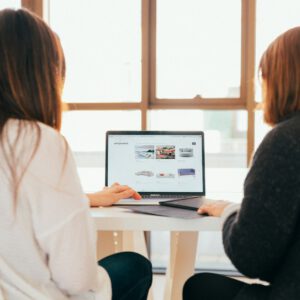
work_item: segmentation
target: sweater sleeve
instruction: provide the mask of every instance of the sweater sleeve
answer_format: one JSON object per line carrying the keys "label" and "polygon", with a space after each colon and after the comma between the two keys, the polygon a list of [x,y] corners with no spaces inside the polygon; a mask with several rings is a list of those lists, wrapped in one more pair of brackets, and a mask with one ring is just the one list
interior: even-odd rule
{"label": "sweater sleeve", "polygon": [[244,187],[244,196],[240,210],[237,212],[228,216],[224,223],[223,230],[223,240],[225,251],[235,266],[239,271],[247,276],[254,278],[259,278],[263,280],[272,281],[272,276],[280,266],[287,250],[293,239],[293,233],[296,226],[299,212],[300,199],[299,164],[300,159],[299,154],[299,147],[292,136],[277,130],[272,130],[264,140],[258,149],[254,158],[252,166],[245,180]]}

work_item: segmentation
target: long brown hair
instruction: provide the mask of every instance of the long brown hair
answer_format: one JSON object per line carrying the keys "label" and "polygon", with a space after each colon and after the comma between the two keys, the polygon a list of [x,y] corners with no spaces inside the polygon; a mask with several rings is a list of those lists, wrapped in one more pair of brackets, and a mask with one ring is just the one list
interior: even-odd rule
{"label": "long brown hair", "polygon": [[296,27],[287,31],[275,39],[266,50],[261,59],[259,67],[264,83],[264,94],[263,105],[265,122],[272,126],[276,124],[292,113],[300,110],[300,27]]}
{"label": "long brown hair", "polygon": [[[16,167],[17,158],[14,155],[14,149],[22,130],[25,121],[30,121],[31,127],[38,131],[37,137],[32,155],[27,164],[28,165],[37,149],[40,139],[40,129],[36,122],[41,122],[57,130],[61,129],[62,107],[61,97],[65,73],[65,61],[63,51],[58,37],[42,19],[27,10],[21,9],[18,10],[6,9],[0,12],[0,140],[6,162],[10,168],[12,181],[14,185],[13,189],[17,195],[18,186],[25,171],[26,167],[22,170],[21,174],[17,174]],[[19,119],[18,132],[17,136],[12,145],[4,132],[5,125],[9,119]]]}

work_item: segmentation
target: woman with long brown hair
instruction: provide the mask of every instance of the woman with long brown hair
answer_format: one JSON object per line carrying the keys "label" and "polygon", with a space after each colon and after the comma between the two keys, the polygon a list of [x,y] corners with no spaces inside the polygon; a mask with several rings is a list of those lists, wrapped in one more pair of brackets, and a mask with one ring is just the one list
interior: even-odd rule
{"label": "woman with long brown hair", "polygon": [[80,184],[72,154],[66,141],[59,132],[61,125],[62,105],[61,96],[64,82],[65,68],[64,54],[57,36],[43,20],[26,10],[7,10],[0,11],[0,299],[36,300],[91,299],[146,299],[152,279],[151,263],[136,253],[125,252],[110,256],[100,261],[97,266],[94,233],[89,213],[89,206],[108,206],[122,198],[131,197],[139,199],[139,195],[129,187],[116,184],[97,193],[85,195]]}
{"label": "woman with long brown hair", "polygon": [[252,164],[244,183],[244,195],[240,208],[233,204],[223,201],[208,204],[201,206],[198,213],[205,213],[212,216],[220,216],[223,220],[223,242],[225,251],[237,269],[247,277],[262,279],[263,284],[248,284],[221,275],[205,273],[195,275],[188,280],[184,286],[183,295],[183,300],[240,300],[254,299],[287,300],[300,300],[300,147],[300,27],[296,27],[282,34],[270,45],[261,58],[259,69],[262,77],[264,121],[273,127],[259,146],[253,158]]}

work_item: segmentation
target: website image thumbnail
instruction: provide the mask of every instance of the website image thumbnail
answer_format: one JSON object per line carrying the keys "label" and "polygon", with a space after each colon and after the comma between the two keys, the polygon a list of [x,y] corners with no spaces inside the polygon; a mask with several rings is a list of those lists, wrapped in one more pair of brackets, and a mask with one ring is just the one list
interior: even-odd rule
{"label": "website image thumbnail", "polygon": [[193,176],[193,178],[196,174],[196,173],[195,169],[191,168],[180,168],[179,170],[178,168],[178,173],[179,177],[184,177]]}
{"label": "website image thumbnail", "polygon": [[154,173],[152,171],[148,170],[141,170],[143,171],[139,171],[135,172],[135,175],[141,177],[153,177],[154,175]]}
{"label": "website image thumbnail", "polygon": [[194,157],[194,155],[193,148],[179,148],[179,157]]}
{"label": "website image thumbnail", "polygon": [[138,159],[154,159],[154,145],[136,145],[135,148],[135,158]]}
{"label": "website image thumbnail", "polygon": [[164,178],[173,179],[175,178],[175,174],[174,173],[160,172],[156,174],[156,177],[159,178]]}
{"label": "website image thumbnail", "polygon": [[173,145],[159,145],[161,146],[156,146],[156,159],[175,159],[175,146]]}

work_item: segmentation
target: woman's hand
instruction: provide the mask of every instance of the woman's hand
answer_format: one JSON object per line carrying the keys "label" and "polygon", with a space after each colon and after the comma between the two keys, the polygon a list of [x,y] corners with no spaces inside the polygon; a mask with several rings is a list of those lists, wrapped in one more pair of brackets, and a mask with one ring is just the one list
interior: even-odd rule
{"label": "woman's hand", "polygon": [[90,206],[106,206],[110,206],[121,199],[129,198],[131,197],[135,199],[136,200],[140,200],[141,198],[140,194],[139,194],[134,190],[126,185],[121,185],[117,183],[115,183],[110,187],[104,187],[103,190],[98,192],[94,193],[87,194],[88,197],[90,201]]}
{"label": "woman's hand", "polygon": [[199,208],[197,212],[200,214],[208,214],[209,216],[220,217],[227,206],[230,205],[230,202],[222,200],[219,200],[215,201],[210,201],[206,203],[205,203]]}

